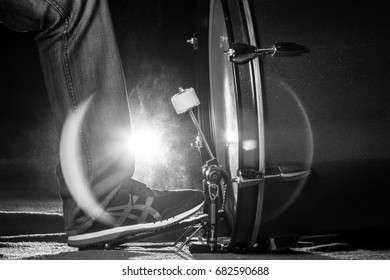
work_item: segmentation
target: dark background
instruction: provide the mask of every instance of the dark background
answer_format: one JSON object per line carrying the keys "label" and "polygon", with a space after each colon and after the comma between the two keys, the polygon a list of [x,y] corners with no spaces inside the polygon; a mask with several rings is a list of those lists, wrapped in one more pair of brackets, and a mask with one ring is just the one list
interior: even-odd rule
{"label": "dark background", "polygon": [[[194,61],[192,46],[186,43],[193,33],[193,1],[131,0],[133,1],[109,1],[125,73],[134,126],[138,120],[148,120],[151,124],[160,126],[166,139],[166,147],[170,152],[165,160],[152,166],[147,166],[141,162],[136,167],[135,177],[157,188],[200,188],[199,181],[200,161],[197,151],[190,147],[190,142],[194,140],[196,131],[188,115],[176,115],[169,98],[176,93],[179,86],[192,87],[194,83],[193,66]],[[16,33],[0,24],[0,195],[0,201],[19,199],[58,199],[57,183],[54,171],[58,158],[58,135],[55,128],[40,66],[33,33]]]}

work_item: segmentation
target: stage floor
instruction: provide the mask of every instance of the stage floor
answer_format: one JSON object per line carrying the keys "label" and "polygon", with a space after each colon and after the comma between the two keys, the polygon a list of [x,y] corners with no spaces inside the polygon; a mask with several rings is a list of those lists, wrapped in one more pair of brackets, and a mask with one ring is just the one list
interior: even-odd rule
{"label": "stage floor", "polygon": [[247,260],[320,260],[325,259],[348,260],[390,260],[390,244],[368,239],[349,241],[339,237],[327,237],[306,239],[298,242],[297,246],[286,251],[277,253],[265,252],[259,252],[248,254],[218,253],[214,254],[207,253],[199,254],[191,253],[186,245],[181,252],[176,252],[173,242],[180,233],[176,232],[159,236],[146,240],[139,240],[135,242],[125,244],[114,250],[79,250],[68,246],[66,237],[62,230],[62,218],[60,213],[29,212],[7,211],[0,211],[0,218],[0,259],[7,260],[29,259],[58,260],[126,260],[130,259],[143,260],[222,260],[226,259]]}

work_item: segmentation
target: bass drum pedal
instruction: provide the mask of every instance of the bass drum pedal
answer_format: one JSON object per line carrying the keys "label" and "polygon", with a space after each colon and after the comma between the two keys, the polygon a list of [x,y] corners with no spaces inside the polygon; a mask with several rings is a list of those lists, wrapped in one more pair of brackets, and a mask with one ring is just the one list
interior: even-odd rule
{"label": "bass drum pedal", "polygon": [[[171,98],[172,104],[179,115],[188,111],[198,132],[196,139],[195,146],[200,151],[204,147],[209,158],[202,167],[203,181],[203,189],[205,197],[204,212],[205,216],[198,228],[181,245],[178,250],[180,250],[184,245],[189,244],[190,251],[194,253],[205,252],[215,252],[238,251],[243,252],[254,249],[266,247],[273,251],[279,251],[290,247],[295,243],[296,237],[290,238],[271,236],[260,244],[257,239],[258,235],[258,227],[254,228],[255,234],[249,241],[250,245],[241,241],[241,239],[248,239],[246,235],[251,232],[248,225],[249,214],[255,209],[261,208],[262,201],[258,201],[258,197],[263,198],[263,174],[251,169],[237,169],[237,178],[232,179],[230,175],[232,167],[227,165],[229,171],[225,170],[223,166],[219,164],[218,160],[214,155],[192,110],[201,104],[193,88],[185,89],[179,87],[179,92]],[[226,157],[229,158],[228,145],[226,148]],[[251,203],[247,203],[246,199],[242,198],[250,198]],[[197,241],[192,238],[198,233]],[[187,234],[192,231],[190,229],[183,234]],[[236,215],[239,207],[240,216]],[[228,158],[225,162],[230,162]]]}

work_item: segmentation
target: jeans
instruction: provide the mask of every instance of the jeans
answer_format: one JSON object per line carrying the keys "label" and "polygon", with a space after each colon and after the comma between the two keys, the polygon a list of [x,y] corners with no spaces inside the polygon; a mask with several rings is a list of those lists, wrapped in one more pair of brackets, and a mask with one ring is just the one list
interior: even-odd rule
{"label": "jeans", "polygon": [[[134,172],[134,157],[131,153],[113,152],[109,147],[115,146],[123,140],[121,135],[130,134],[131,127],[129,107],[122,67],[107,1],[100,0],[0,0],[0,21],[8,27],[18,31],[30,31],[34,32],[49,98],[57,129],[61,133],[66,117],[69,112],[77,113],[80,105],[92,95],[92,103],[82,121],[79,133],[82,150],[82,165],[91,188],[98,201],[104,204],[108,203],[107,197],[112,197],[119,184],[131,178]],[[63,206],[66,233],[72,235],[81,233],[92,225],[93,220],[80,209],[71,196],[63,178],[60,165],[57,165],[57,174]]]}

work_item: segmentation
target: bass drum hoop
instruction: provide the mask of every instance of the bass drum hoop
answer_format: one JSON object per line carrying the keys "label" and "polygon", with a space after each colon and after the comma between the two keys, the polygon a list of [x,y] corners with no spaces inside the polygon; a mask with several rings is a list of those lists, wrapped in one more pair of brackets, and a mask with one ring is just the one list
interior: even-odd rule
{"label": "bass drum hoop", "polygon": [[[232,230],[232,234],[227,249],[232,250],[244,250],[257,245],[259,239],[264,190],[264,181],[262,176],[265,172],[264,123],[259,60],[255,59],[247,64],[237,65],[230,62],[225,64],[225,69],[219,69],[230,75],[230,88],[234,93],[235,101],[231,108],[236,111],[238,156],[236,165],[238,170],[252,170],[261,176],[255,180],[245,180],[235,174],[230,165],[228,153],[222,153],[226,146],[221,139],[221,127],[227,126],[222,117],[217,117],[221,108],[220,104],[221,92],[226,96],[226,90],[217,87],[222,82],[214,80],[222,77],[215,75],[219,65],[215,65],[215,57],[227,55],[215,49],[215,42],[219,40],[222,47],[225,39],[228,47],[233,43],[244,43],[256,45],[256,41],[250,9],[250,3],[246,0],[211,0],[210,4],[208,37],[209,67],[210,93],[208,102],[210,123],[211,139],[218,162],[229,172],[231,177],[236,179],[232,184],[232,190],[227,189],[227,200],[226,205],[229,224]],[[227,38],[220,38],[215,30],[220,26],[226,29]],[[221,18],[222,11],[224,23],[218,22]]]}

